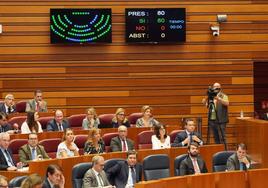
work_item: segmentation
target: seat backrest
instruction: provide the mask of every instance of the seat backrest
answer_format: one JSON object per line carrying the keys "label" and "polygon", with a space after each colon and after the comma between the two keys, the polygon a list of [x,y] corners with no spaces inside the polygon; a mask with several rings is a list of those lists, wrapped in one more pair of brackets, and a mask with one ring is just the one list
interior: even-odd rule
{"label": "seat backrest", "polygon": [[18,161],[19,163],[19,150],[22,145],[23,147],[23,145],[28,143],[28,140],[26,139],[14,139],[10,141],[9,148],[11,149],[13,158],[17,164]]}
{"label": "seat backrest", "polygon": [[174,159],[174,176],[180,176],[180,165],[183,160],[187,157],[187,154],[183,154],[178,156]]}
{"label": "seat backrest", "polygon": [[100,123],[99,128],[112,128],[112,123],[111,125],[112,120],[115,115],[113,114],[102,114],[97,117],[99,117]]}
{"label": "seat backrest", "polygon": [[81,135],[76,135],[75,138],[74,142],[77,146],[79,149],[79,153],[80,155],[84,154],[84,147],[86,140],[87,142],[88,136],[88,135],[83,134]]}
{"label": "seat backrest", "polygon": [[218,152],[214,154],[212,160],[213,158],[212,164],[213,172],[218,172],[227,170],[226,169],[226,164],[228,159],[231,155],[235,153],[235,151],[220,151],[222,152]]}
{"label": "seat backrest", "polygon": [[[110,168],[117,164],[117,163],[121,161],[125,161],[125,159],[121,158],[112,158],[114,159],[109,159],[105,161],[104,170],[105,172]],[[107,177],[111,185],[115,185],[114,177],[113,176],[109,177],[109,176]]]}
{"label": "seat backrest", "polygon": [[41,117],[37,120],[39,121],[41,125],[43,130],[46,130],[48,122],[54,118],[53,116],[49,116],[45,117]]}
{"label": "seat backrest", "polygon": [[69,123],[70,128],[82,128],[82,124],[83,120],[86,116],[86,114],[76,114],[69,116],[67,119]]}
{"label": "seat backrest", "polygon": [[143,168],[144,178],[146,181],[151,180],[155,180],[157,179],[169,177],[170,175],[169,159],[168,155],[164,154],[157,154],[155,155],[150,155],[144,158],[143,163]]}
{"label": "seat backrest", "polygon": [[138,148],[141,149],[151,149],[152,147],[152,145],[151,138],[154,133],[154,132],[150,130],[145,130],[147,131],[143,131],[138,134]]}
{"label": "seat backrest", "polygon": [[170,138],[170,142],[173,143],[174,143],[174,141],[176,137],[179,132],[183,132],[185,130],[174,130],[169,133]]}
{"label": "seat backrest", "polygon": [[18,101],[16,104],[16,111],[20,113],[25,113],[26,105],[27,101]]}
{"label": "seat backrest", "polygon": [[141,118],[143,115],[143,113],[137,112],[139,113],[135,112],[137,113],[131,113],[128,117],[129,122],[132,128],[133,127],[137,124],[136,123],[137,119]]}
{"label": "seat backrest", "polygon": [[11,118],[8,120],[8,123],[13,126],[14,123],[17,123],[19,127],[18,128],[20,131],[22,123],[26,120],[27,117],[25,116],[16,116]]}
{"label": "seat backrest", "polygon": [[82,188],[82,183],[84,175],[92,166],[92,163],[90,162],[86,162],[84,163],[75,164],[77,165],[73,166],[72,171],[72,180],[73,188]]}
{"label": "seat backrest", "polygon": [[45,151],[46,151],[50,158],[56,158],[57,149],[59,144],[61,143],[61,139],[59,138],[52,138],[50,139],[45,139],[40,141],[39,144],[43,146],[44,146]]}
{"label": "seat backrest", "polygon": [[25,176],[19,176],[12,178],[9,182],[9,186],[10,188],[21,187],[21,185],[23,181],[23,180],[27,178],[27,175],[23,175]]}
{"label": "seat backrest", "polygon": [[111,139],[117,136],[118,136],[118,132],[115,132],[111,133],[107,133],[102,136],[102,138],[105,144],[105,150],[106,152],[110,152],[111,151],[110,147]]}

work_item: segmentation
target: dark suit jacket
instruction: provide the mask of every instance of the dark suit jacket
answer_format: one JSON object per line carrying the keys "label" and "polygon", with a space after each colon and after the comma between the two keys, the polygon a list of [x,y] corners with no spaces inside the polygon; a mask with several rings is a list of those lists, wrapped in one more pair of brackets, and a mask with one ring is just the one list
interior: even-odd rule
{"label": "dark suit jacket", "polygon": [[[30,148],[28,144],[26,144],[22,146],[19,150],[19,157],[20,161],[26,164],[33,159],[32,158],[32,157]],[[37,145],[37,150],[36,148],[37,155],[41,155],[43,159],[48,159],[49,157],[45,150],[43,146],[39,145]]]}
{"label": "dark suit jacket", "polygon": [[[174,147],[179,147],[188,146],[186,145],[182,145],[182,143],[188,136],[186,130],[182,132],[180,132],[177,134],[175,139],[171,146]],[[194,132],[191,134],[196,136],[201,140],[202,140],[200,135],[198,134],[200,133]]]}
{"label": "dark suit jacket", "polygon": [[[97,178],[94,172],[93,173],[93,169],[92,168],[88,170],[85,174],[83,180],[83,186],[81,187],[85,188],[98,187],[98,183]],[[106,186],[110,185],[110,184],[108,180],[104,171],[103,170],[100,174],[104,184],[104,186]]]}
{"label": "dark suit jacket", "polygon": [[47,179],[47,177],[43,183],[42,188],[52,188],[49,183]]}
{"label": "dark suit jacket", "polygon": [[[192,161],[189,155],[181,162],[180,167],[180,175],[186,175],[195,174],[195,172]],[[201,173],[207,173],[208,171],[204,160],[199,156],[197,158],[197,162]]]}
{"label": "dark suit jacket", "polygon": [[[240,163],[239,161],[236,153],[235,153],[229,157],[227,161],[226,168],[229,171],[236,170],[240,170]],[[251,161],[249,157],[250,156],[246,156],[247,160],[251,163]],[[243,167],[245,171],[247,168],[245,164],[244,165]],[[250,164],[249,169],[253,167]]]}
{"label": "dark suit jacket", "polygon": [[0,132],[6,132],[10,130],[12,130],[12,128],[10,124],[6,123],[5,125],[0,126]]}
{"label": "dark suit jacket", "polygon": [[[7,110],[5,106],[5,103],[3,102],[1,103],[0,104],[0,112],[2,112],[7,115],[8,115]],[[11,107],[11,113],[17,112],[16,111],[16,106],[15,105]]]}
{"label": "dark suit jacket", "polygon": [[[47,126],[46,130],[47,128],[47,131],[59,131],[58,126],[55,119],[52,119],[52,120],[48,122]],[[64,119],[62,122],[62,126],[64,130],[67,128],[69,128],[69,124],[67,120]]]}
{"label": "dark suit jacket", "polygon": [[[125,186],[126,186],[129,174],[129,167],[127,161],[120,161],[115,165],[107,170],[106,174],[107,174],[108,179],[113,179],[115,183],[116,188],[125,188]],[[137,182],[141,181],[142,171],[142,167],[140,164],[136,164],[135,166],[136,178],[136,182]]]}
{"label": "dark suit jacket", "polygon": [[[8,166],[9,167],[6,159],[1,149],[0,150],[0,170],[7,170]],[[12,153],[10,149],[8,149],[8,151],[12,159],[13,164],[15,165],[15,162],[13,158]]]}
{"label": "dark suit jacket", "polygon": [[[113,152],[118,151],[122,151],[122,146],[121,141],[119,137],[119,136],[112,138],[111,141],[110,145],[112,153]],[[134,142],[131,140],[127,138],[126,140],[128,148],[128,150],[134,150]]]}

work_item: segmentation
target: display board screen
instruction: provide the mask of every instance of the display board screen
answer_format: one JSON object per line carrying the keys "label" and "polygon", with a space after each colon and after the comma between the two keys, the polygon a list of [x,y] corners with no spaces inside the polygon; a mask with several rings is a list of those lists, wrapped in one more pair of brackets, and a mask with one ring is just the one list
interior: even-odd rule
{"label": "display board screen", "polygon": [[56,43],[81,43],[79,44],[86,43],[112,43],[112,32],[111,9],[50,9],[50,35],[51,43],[55,44]]}
{"label": "display board screen", "polygon": [[127,43],[170,43],[185,42],[186,38],[186,21],[185,8],[156,8],[150,9],[152,8],[146,9],[133,8],[125,10],[125,16],[126,22],[125,26],[126,30],[125,37]]}

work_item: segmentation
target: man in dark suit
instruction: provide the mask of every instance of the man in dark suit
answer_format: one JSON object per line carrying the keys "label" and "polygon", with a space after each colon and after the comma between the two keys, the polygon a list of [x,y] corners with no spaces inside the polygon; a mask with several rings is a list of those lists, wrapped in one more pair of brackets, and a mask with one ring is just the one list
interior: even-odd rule
{"label": "man in dark suit", "polygon": [[19,158],[22,163],[26,166],[28,166],[28,162],[33,160],[48,159],[49,159],[49,157],[46,152],[43,146],[39,145],[38,142],[38,137],[36,133],[30,133],[28,136],[28,144],[23,145],[19,150]]}
{"label": "man in dark suit", "polygon": [[18,169],[17,168],[15,164],[15,162],[12,157],[12,153],[8,148],[10,141],[10,137],[8,133],[4,132],[3,132],[1,133],[0,134],[0,170],[14,171]]}
{"label": "man in dark suit", "polygon": [[188,147],[188,156],[181,162],[180,167],[180,175],[187,175],[194,174],[207,173],[208,171],[204,160],[200,157],[199,152],[199,146],[196,142],[192,142]]}
{"label": "man in dark suit", "polygon": [[111,141],[110,145],[111,149],[112,152],[119,151],[125,151],[134,150],[134,142],[130,139],[127,138],[127,127],[123,125],[122,125],[118,127],[118,132],[119,136],[112,138]]}
{"label": "man in dark suit", "polygon": [[67,119],[66,121],[63,117],[63,112],[60,110],[56,110],[54,119],[52,119],[52,120],[48,122],[47,127],[47,131],[63,131],[68,128],[69,128],[69,124]]}
{"label": "man in dark suit", "polygon": [[127,161],[121,161],[116,164],[107,170],[106,173],[109,181],[110,180],[112,179],[115,184],[116,188],[118,188],[133,187],[137,182],[141,181],[142,171],[142,166],[139,164],[137,164],[137,155],[136,151],[132,150],[133,151],[128,151],[127,156]]}
{"label": "man in dark suit", "polygon": [[47,112],[47,103],[44,99],[43,101],[42,95],[42,91],[40,90],[36,90],[34,93],[34,99],[29,100],[26,104],[26,110],[24,111],[28,112],[30,111],[43,112]]}
{"label": "man in dark suit", "polygon": [[16,107],[14,101],[14,96],[11,94],[7,94],[5,97],[5,99],[3,103],[0,103],[0,112],[2,112],[7,115],[12,114],[10,113],[15,113],[16,111]]}
{"label": "man in dark suit", "polygon": [[47,168],[46,174],[46,178],[42,186],[42,188],[64,188],[65,182],[65,177],[63,176],[63,172],[61,167],[55,164],[50,164]]}
{"label": "man in dark suit", "polygon": [[183,132],[179,132],[176,137],[174,141],[171,146],[174,147],[179,147],[188,146],[191,142],[195,142],[199,144],[199,145],[203,145],[203,142],[199,133],[195,132],[195,125],[193,120],[191,119],[187,119],[186,121],[185,130]]}
{"label": "man in dark suit", "polygon": [[3,132],[7,132],[12,134],[14,133],[14,129],[13,131],[11,126],[7,121],[6,115],[2,112],[0,112],[0,133]]}
{"label": "man in dark suit", "polygon": [[237,151],[232,155],[228,158],[227,162],[226,167],[228,171],[237,170],[246,170],[252,168],[251,163],[250,157],[247,155],[246,150],[246,145],[243,143],[241,143],[237,145]]}
{"label": "man in dark suit", "polygon": [[86,172],[83,178],[83,188],[100,187],[104,187],[111,188],[114,186],[111,186],[109,182],[103,169],[104,167],[104,159],[102,156],[96,155],[92,158],[92,161],[93,167]]}

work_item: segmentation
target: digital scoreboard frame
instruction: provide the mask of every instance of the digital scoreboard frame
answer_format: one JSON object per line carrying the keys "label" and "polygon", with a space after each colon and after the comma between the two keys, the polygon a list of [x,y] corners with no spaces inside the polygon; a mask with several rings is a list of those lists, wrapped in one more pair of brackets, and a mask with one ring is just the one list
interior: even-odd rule
{"label": "digital scoreboard frame", "polygon": [[147,8],[143,9],[137,8],[131,8],[129,9],[125,9],[125,39],[127,43],[180,43],[186,41],[186,17],[185,8]]}

